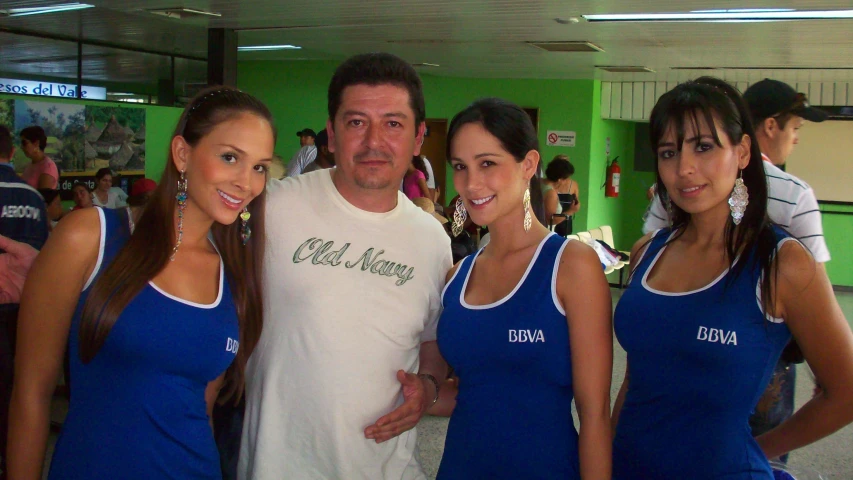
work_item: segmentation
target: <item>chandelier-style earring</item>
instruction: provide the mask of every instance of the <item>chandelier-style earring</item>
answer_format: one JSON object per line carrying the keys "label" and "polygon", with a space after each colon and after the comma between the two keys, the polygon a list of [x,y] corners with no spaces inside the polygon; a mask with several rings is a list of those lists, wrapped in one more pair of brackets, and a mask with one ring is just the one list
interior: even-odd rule
{"label": "chandelier-style earring", "polygon": [[454,237],[455,237],[461,234],[463,230],[465,221],[467,220],[467,213],[462,200],[459,196],[455,205],[455,211],[453,216],[452,227],[452,232]]}
{"label": "chandelier-style earring", "polygon": [[251,229],[248,222],[251,217],[251,213],[248,211],[248,207],[244,207],[244,210],[240,214],[241,225],[240,232],[240,238],[244,247],[248,242],[251,237]]}
{"label": "chandelier-style earring", "polygon": [[748,202],[748,190],[743,180],[743,170],[740,170],[740,176],[736,179],[734,188],[728,201],[730,207],[732,219],[735,225],[739,225],[744,215]]}
{"label": "chandelier-style earring", "polygon": [[531,205],[530,204],[531,200],[529,187],[528,189],[526,189],[523,197],[524,219],[523,227],[525,232],[529,231],[532,225]]}
{"label": "chandelier-style earring", "polygon": [[177,252],[182,242],[183,230],[183,221],[184,211],[186,207],[187,195],[187,182],[184,169],[180,173],[180,178],[177,182],[177,192],[176,197],[178,208],[178,217],[177,240],[170,258],[170,261],[174,261]]}

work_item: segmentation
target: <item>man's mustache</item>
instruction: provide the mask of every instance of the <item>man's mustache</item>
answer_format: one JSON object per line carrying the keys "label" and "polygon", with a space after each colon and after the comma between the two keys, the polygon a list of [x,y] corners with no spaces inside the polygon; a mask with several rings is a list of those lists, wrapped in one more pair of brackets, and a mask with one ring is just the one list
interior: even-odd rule
{"label": "man's mustache", "polygon": [[378,150],[370,149],[368,150],[357,154],[353,157],[355,161],[363,161],[369,159],[380,159],[391,162],[393,158],[389,153]]}

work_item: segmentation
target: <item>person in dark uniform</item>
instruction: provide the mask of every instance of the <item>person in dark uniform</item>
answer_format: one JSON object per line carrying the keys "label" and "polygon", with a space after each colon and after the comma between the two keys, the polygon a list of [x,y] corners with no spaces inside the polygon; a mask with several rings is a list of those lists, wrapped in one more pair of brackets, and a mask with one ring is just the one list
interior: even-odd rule
{"label": "person in dark uniform", "polygon": [[[15,150],[11,132],[7,127],[0,125],[0,234],[13,240],[25,243],[39,250],[46,241],[48,234],[48,217],[44,201],[38,191],[29,185],[15,173],[11,160]],[[0,303],[0,479],[5,479],[5,458],[8,424],[8,410],[11,392],[18,308],[18,302],[13,303]],[[0,249],[0,254],[6,252]]]}

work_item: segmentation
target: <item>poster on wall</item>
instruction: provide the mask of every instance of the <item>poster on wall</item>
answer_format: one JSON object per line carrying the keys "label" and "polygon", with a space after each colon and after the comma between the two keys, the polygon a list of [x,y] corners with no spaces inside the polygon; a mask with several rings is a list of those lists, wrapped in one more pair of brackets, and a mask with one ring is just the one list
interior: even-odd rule
{"label": "poster on wall", "polygon": [[557,146],[574,147],[576,140],[576,132],[572,131],[557,131],[549,130],[546,137],[547,141],[547,146]]}
{"label": "poster on wall", "polygon": [[[127,191],[133,179],[144,177],[145,159],[145,109],[44,102],[16,99],[0,100],[0,123],[12,127],[15,142],[20,146],[20,131],[29,126],[36,125],[43,127],[48,138],[45,153],[56,163],[60,173],[59,186],[63,200],[70,200],[73,184],[82,182],[94,189],[96,172],[102,168],[111,168],[116,184]],[[19,147],[13,158],[15,169],[20,175],[31,162]]]}

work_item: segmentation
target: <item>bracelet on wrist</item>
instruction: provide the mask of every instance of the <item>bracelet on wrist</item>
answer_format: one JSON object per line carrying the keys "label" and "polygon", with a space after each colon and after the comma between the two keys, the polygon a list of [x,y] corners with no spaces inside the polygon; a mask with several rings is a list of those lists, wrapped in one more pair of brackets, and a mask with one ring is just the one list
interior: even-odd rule
{"label": "bracelet on wrist", "polygon": [[429,374],[418,374],[418,378],[424,378],[432,382],[435,387],[435,393],[434,398],[430,407],[436,404],[439,398],[439,388],[440,390],[439,384],[436,378]]}

